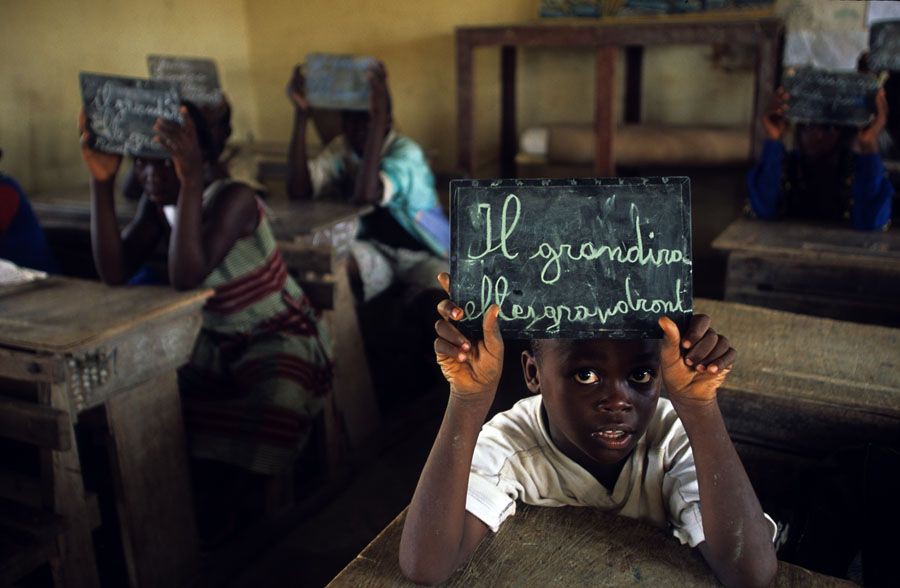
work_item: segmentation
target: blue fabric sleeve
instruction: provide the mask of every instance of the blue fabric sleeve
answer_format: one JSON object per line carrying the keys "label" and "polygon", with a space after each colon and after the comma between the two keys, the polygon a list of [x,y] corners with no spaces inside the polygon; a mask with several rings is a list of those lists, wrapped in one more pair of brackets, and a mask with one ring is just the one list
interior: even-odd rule
{"label": "blue fabric sleeve", "polygon": [[781,142],[767,139],[764,144],[760,159],[748,174],[747,179],[750,206],[757,217],[764,219],[774,218],[778,214],[781,198],[783,197],[781,187],[785,149]]}
{"label": "blue fabric sleeve", "polygon": [[878,154],[866,154],[856,156],[854,178],[852,190],[851,222],[854,228],[862,230],[878,230],[884,228],[891,216],[891,206],[894,193],[893,188],[887,178],[883,162]]}

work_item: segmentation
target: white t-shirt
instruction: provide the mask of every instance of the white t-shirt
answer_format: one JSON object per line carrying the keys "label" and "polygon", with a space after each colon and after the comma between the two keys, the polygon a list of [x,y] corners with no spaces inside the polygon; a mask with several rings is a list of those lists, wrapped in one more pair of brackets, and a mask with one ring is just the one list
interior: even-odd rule
{"label": "white t-shirt", "polygon": [[[670,528],[679,541],[694,547],[704,541],[696,471],[691,448],[683,426],[670,402],[662,397],[647,429],[623,468],[611,494],[586,470],[562,453],[553,443],[541,417],[541,396],[535,395],[519,401],[508,411],[498,414],[483,426],[476,445],[469,480],[466,509],[495,532],[506,519],[515,513],[516,500],[539,506],[587,506],[601,509],[646,522],[662,528]],[[775,524],[769,519],[775,536]]]}

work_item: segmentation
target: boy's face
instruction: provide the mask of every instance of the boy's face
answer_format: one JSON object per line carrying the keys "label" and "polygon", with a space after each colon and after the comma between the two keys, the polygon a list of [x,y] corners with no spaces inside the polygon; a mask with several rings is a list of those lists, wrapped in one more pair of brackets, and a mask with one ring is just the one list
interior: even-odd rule
{"label": "boy's face", "polygon": [[611,465],[620,462],[630,455],[654,414],[660,393],[659,364],[659,340],[618,341],[610,340],[540,340],[536,356],[529,352],[523,352],[522,363],[526,382],[531,392],[540,392],[548,418],[551,438],[561,451],[580,464]]}
{"label": "boy's face", "polygon": [[833,125],[809,124],[804,124],[797,127],[797,137],[801,153],[806,156],[813,159],[822,158],[831,154],[838,148],[841,136],[841,128]]}
{"label": "boy's face", "polygon": [[151,159],[135,157],[134,163],[138,178],[145,194],[155,203],[160,206],[165,205],[176,204],[177,202],[180,185],[171,160]]}

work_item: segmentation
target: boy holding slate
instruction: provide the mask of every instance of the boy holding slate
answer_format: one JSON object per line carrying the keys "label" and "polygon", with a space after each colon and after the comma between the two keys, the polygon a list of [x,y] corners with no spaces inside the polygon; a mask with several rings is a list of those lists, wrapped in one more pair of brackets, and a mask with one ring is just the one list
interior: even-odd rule
{"label": "boy holding slate", "polygon": [[849,221],[854,228],[862,230],[878,230],[887,228],[891,215],[891,207],[894,190],[886,177],[885,169],[879,154],[879,137],[887,121],[888,108],[884,90],[879,90],[875,97],[875,116],[869,124],[861,128],[831,124],[807,123],[798,124],[795,137],[796,150],[787,153],[781,141],[788,128],[790,112],[789,95],[780,87],[762,121],[767,135],[760,160],[748,175],[749,202],[752,211],[758,218],[771,219],[784,215],[797,218],[831,221]]}
{"label": "boy holding slate", "polygon": [[[445,416],[409,508],[400,545],[400,566],[408,579],[426,583],[440,583],[469,558],[483,538],[514,514],[517,499],[532,505],[595,507],[670,529],[681,542],[697,547],[718,577],[727,584],[767,585],[775,575],[774,523],[764,515],[727,432],[715,398],[737,356],[727,339],[713,331],[709,317],[691,314],[690,199],[687,178],[616,178],[592,180],[459,181],[451,184],[453,295],[439,303],[434,352],[451,390]],[[507,337],[531,339],[520,360],[526,386],[532,394],[484,424],[503,370],[504,346],[501,325]],[[441,273],[439,283],[450,294],[450,275]],[[472,337],[480,324],[484,337]],[[658,398],[664,387],[669,398]]]}
{"label": "boy holding slate", "polygon": [[[392,130],[392,118],[386,71],[382,63],[373,62],[367,71],[369,91],[367,110],[341,109],[343,133],[328,144],[316,158],[309,159],[306,152],[306,128],[311,108],[317,107],[307,99],[304,76],[298,65],[286,90],[295,112],[293,133],[289,155],[287,184],[289,196],[296,201],[333,195],[342,200],[376,205],[376,210],[362,219],[358,239],[352,246],[351,280],[360,299],[368,301],[386,290],[392,283],[399,282],[408,289],[408,297],[412,299],[432,288],[433,276],[445,269],[449,238],[449,226],[438,202],[433,177],[421,148],[410,139]],[[427,296],[429,311],[433,308],[433,296]]]}

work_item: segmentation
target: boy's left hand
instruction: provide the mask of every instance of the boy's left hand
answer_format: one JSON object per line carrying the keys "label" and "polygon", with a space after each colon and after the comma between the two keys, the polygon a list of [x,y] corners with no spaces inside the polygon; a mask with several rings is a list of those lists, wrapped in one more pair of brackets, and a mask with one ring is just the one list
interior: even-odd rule
{"label": "boy's left hand", "polygon": [[157,119],[154,129],[157,135],[154,139],[162,145],[171,156],[178,178],[182,185],[189,183],[202,185],[203,175],[203,155],[198,140],[194,123],[186,108],[182,106],[180,112],[183,120],[182,124],[161,118]]}
{"label": "boy's left hand", "polygon": [[384,122],[388,121],[389,115],[389,94],[387,82],[387,74],[385,66],[381,61],[376,61],[370,68],[368,72],[368,77],[370,88],[370,114],[373,119]]}
{"label": "boy's left hand", "polygon": [[658,322],[664,333],[661,355],[661,369],[663,381],[670,399],[675,402],[682,400],[705,403],[715,401],[717,391],[732,368],[737,354],[726,338],[716,333],[710,326],[711,320],[707,315],[693,315],[683,339],[677,325],[667,317],[662,317]]}

